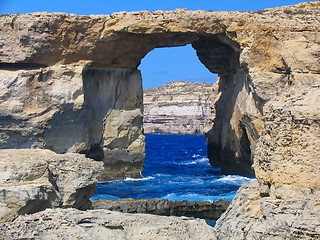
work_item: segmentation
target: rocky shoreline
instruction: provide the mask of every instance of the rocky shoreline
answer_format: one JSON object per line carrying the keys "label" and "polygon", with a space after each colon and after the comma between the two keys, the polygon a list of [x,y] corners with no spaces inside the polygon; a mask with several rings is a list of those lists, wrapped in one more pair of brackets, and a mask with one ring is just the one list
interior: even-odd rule
{"label": "rocky shoreline", "polygon": [[231,203],[228,201],[220,200],[215,202],[203,201],[198,201],[190,202],[186,200],[184,201],[170,201],[166,199],[161,200],[156,198],[154,199],[145,199],[137,200],[133,199],[111,200],[92,200],[92,209],[104,209],[112,211],[117,211],[125,213],[139,213],[159,215],[168,216],[182,216],[205,219],[208,220],[217,220],[227,208]]}

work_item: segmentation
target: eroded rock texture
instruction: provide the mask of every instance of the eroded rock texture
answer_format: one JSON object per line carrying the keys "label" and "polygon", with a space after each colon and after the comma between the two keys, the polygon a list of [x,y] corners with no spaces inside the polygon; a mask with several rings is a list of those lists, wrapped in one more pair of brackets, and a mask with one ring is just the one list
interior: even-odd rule
{"label": "eroded rock texture", "polygon": [[184,216],[204,219],[217,220],[221,215],[227,208],[231,202],[227,201],[221,200],[213,202],[205,201],[196,201],[190,202],[186,200],[184,201],[170,201],[166,199],[156,199],[129,199],[109,200],[105,199],[99,200],[92,200],[92,209],[104,209],[113,211],[117,211],[127,213],[143,213],[159,215],[170,216]]}
{"label": "eroded rock texture", "polygon": [[311,79],[306,77],[302,80],[314,83],[308,87],[297,83],[298,87],[293,86],[267,104],[265,122],[261,135],[256,147],[256,152],[254,160],[254,168],[258,180],[244,185],[238,192],[230,207],[217,223],[216,228],[219,233],[218,239],[232,238],[243,239],[320,239],[320,164],[319,159],[320,147],[320,109],[317,103],[320,99],[320,90],[319,79]]}
{"label": "eroded rock texture", "polygon": [[198,239],[206,239],[211,240],[215,239],[214,229],[206,224],[204,220],[195,219],[184,217],[171,217],[157,216],[145,214],[128,214],[117,212],[113,212],[106,210],[99,210],[81,211],[74,209],[49,209],[42,212],[31,215],[21,216],[12,223],[8,223],[0,224],[0,230],[4,235],[2,236],[5,240],[22,238],[27,239],[100,239],[183,239],[189,240]]}
{"label": "eroded rock texture", "polygon": [[309,188],[297,188],[290,185],[284,185],[276,187],[272,186],[270,190],[260,186],[258,182],[255,180],[243,185],[240,189],[230,206],[217,222],[215,228],[217,231],[217,239],[296,239],[319,239],[320,235],[320,206],[319,202],[320,190],[313,190]]}
{"label": "eroded rock texture", "polygon": [[90,198],[94,193],[96,189],[95,184],[99,173],[102,169],[102,163],[95,162],[79,154],[72,153],[62,154],[57,154],[49,150],[31,149],[11,149],[9,150],[0,150],[1,159],[0,164],[0,221],[6,221],[11,220],[19,215],[34,213],[48,208],[71,207],[85,210],[91,206]]}
{"label": "eroded rock texture", "polygon": [[213,90],[213,84],[177,81],[178,82],[171,82],[159,87],[144,89],[143,103],[144,105],[144,121],[143,125],[144,129],[144,133],[167,134],[204,134],[204,125],[207,118],[211,117],[211,113],[210,109],[211,105],[211,99],[216,97]]}
{"label": "eroded rock texture", "polygon": [[[1,75],[0,110],[1,117],[0,121],[1,133],[0,148],[42,148],[49,149],[57,153],[64,153],[71,152],[84,154],[88,157],[103,162],[110,168],[112,163],[117,162],[118,166],[107,174],[103,172],[100,177],[104,179],[123,177],[126,173],[130,176],[140,176],[138,172],[142,170],[144,159],[144,149],[145,143],[141,128],[142,124],[142,116],[141,103],[142,99],[141,76],[138,70],[123,69],[89,68],[82,66],[60,65],[39,68],[34,66],[24,65],[1,65],[5,69],[0,70]],[[127,168],[131,168],[132,175],[119,165],[123,164]]]}

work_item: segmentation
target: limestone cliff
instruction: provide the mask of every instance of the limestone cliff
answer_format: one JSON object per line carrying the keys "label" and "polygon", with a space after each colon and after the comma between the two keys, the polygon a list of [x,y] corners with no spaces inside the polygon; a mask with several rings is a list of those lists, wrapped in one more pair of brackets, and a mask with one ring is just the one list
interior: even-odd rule
{"label": "limestone cliff", "polygon": [[123,69],[87,68],[83,66],[59,65],[48,67],[2,64],[0,88],[0,127],[1,131],[0,148],[42,148],[49,149],[57,153],[64,153],[71,152],[84,154],[88,157],[100,161],[105,160],[105,168],[108,173],[102,172],[100,179],[123,177],[124,172],[134,177],[139,175],[144,162],[144,137],[142,133],[142,118],[141,105],[142,101],[141,76],[138,70]]}
{"label": "limestone cliff", "polygon": [[213,84],[176,81],[178,82],[171,82],[159,87],[144,89],[143,99],[144,109],[144,120],[143,125],[144,129],[144,133],[169,134],[203,134],[204,124],[207,118],[209,118],[211,113],[210,106],[211,108],[211,99],[214,95]]}
{"label": "limestone cliff", "polygon": [[241,239],[320,239],[320,163],[319,159],[320,147],[320,107],[317,103],[320,99],[320,80],[306,77],[300,81],[310,81],[310,86],[305,86],[299,82],[287,89],[281,94],[267,104],[265,122],[257,145],[254,161],[254,168],[258,180],[244,185],[238,192],[230,207],[217,223],[218,239],[234,238]]}

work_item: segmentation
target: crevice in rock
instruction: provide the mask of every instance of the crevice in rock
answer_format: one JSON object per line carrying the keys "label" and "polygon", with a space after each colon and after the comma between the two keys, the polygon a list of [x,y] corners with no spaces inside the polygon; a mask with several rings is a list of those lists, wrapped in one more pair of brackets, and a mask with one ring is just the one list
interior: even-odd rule
{"label": "crevice in rock", "polygon": [[88,158],[98,161],[103,161],[104,159],[104,153],[103,148],[99,145],[101,144],[93,144],[95,145],[91,145],[86,152],[85,156]]}
{"label": "crevice in rock", "polygon": [[58,189],[57,183],[58,175],[54,174],[53,173],[49,168],[48,166],[47,168],[49,175],[49,181],[57,192],[59,192],[59,187]]}
{"label": "crevice in rock", "polygon": [[44,68],[48,66],[43,64],[29,63],[0,63],[0,70],[10,70],[14,71],[19,70],[31,70],[35,69]]}
{"label": "crevice in rock", "polygon": [[18,214],[21,215],[28,214],[32,214],[41,211],[45,210],[46,208],[50,208],[52,207],[50,201],[48,200],[29,200],[26,205],[20,209],[18,210]]}

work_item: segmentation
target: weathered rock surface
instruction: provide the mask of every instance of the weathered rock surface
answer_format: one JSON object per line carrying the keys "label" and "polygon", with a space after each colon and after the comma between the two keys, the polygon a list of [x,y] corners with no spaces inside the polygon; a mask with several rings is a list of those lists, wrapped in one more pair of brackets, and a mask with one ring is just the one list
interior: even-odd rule
{"label": "weathered rock surface", "polygon": [[16,150],[12,149],[10,150],[0,150],[1,161],[0,162],[0,221],[5,221],[10,220],[20,215],[37,212],[47,208],[68,207],[72,207],[80,209],[88,209],[91,205],[90,198],[94,193],[96,189],[95,185],[97,177],[102,168],[102,164],[91,160],[79,154],[70,153],[64,154],[57,154],[49,150],[31,149],[22,149]]}
{"label": "weathered rock surface", "polygon": [[204,123],[211,114],[211,98],[214,98],[213,84],[177,81],[175,82],[171,82],[159,87],[153,88],[148,88],[143,90],[144,120],[143,125],[144,129],[144,133],[163,134],[203,134]]}
{"label": "weathered rock surface", "polygon": [[278,187],[272,186],[267,195],[264,188],[260,186],[261,185],[255,180],[243,185],[240,189],[230,206],[217,222],[215,227],[218,239],[295,239],[320,239],[320,191],[307,188],[296,188],[289,185],[283,185]]}
{"label": "weathered rock surface", "polygon": [[[99,178],[104,180],[112,178],[123,177],[126,168],[131,168],[131,175],[128,171],[127,176],[138,177],[143,168],[145,147],[144,136],[142,132],[142,99],[141,78],[139,70],[128,70],[87,68],[83,66],[57,65],[43,68],[23,66],[0,65],[4,68],[0,72],[1,79],[0,84],[0,148],[45,148],[60,153],[72,152],[81,153],[92,159],[103,161],[108,168],[110,174],[103,172]],[[114,161],[119,164],[116,169],[111,167]],[[124,168],[119,167],[123,162]]]}
{"label": "weathered rock surface", "polygon": [[99,210],[81,211],[74,209],[49,209],[42,212],[30,215],[21,216],[11,223],[0,224],[0,231],[4,240],[15,239],[87,239],[151,239],[187,239],[193,240],[204,239],[215,239],[215,233],[213,228],[206,224],[204,220],[181,217],[171,217],[157,216],[145,214],[128,214],[117,212],[113,212],[106,210]]}
{"label": "weathered rock surface", "polygon": [[[216,227],[218,239],[320,239],[320,233],[320,147],[320,109],[317,103],[320,99],[320,84],[319,79],[315,79],[307,75],[302,78],[296,76],[291,80],[295,83],[287,88],[273,100],[267,103],[265,109],[265,121],[260,138],[256,146],[254,165],[257,181],[251,182],[242,187],[226,212],[218,221]],[[305,86],[305,82],[309,82],[310,86]]]}
{"label": "weathered rock surface", "polygon": [[[257,178],[261,184],[278,186],[288,184],[295,187],[306,187],[315,190],[320,190],[320,163],[319,159],[320,153],[320,106],[318,103],[320,99],[320,78],[316,79],[302,78],[304,79],[295,79],[292,81],[297,81],[296,85],[289,88],[284,93],[268,103],[266,110],[265,123],[262,131],[261,138],[258,143],[254,163],[254,167]],[[299,83],[298,81],[313,81],[311,86],[307,87]]]}
{"label": "weathered rock surface", "polygon": [[127,213],[143,213],[159,215],[170,216],[183,216],[213,220],[217,220],[225,210],[226,210],[230,203],[229,201],[220,200],[215,202],[208,202],[210,201],[201,202],[193,201],[195,202],[183,201],[170,201],[166,199],[161,200],[159,199],[143,199],[139,200],[131,199],[124,199],[120,200],[92,200],[92,209],[104,209],[113,211],[117,211]]}

